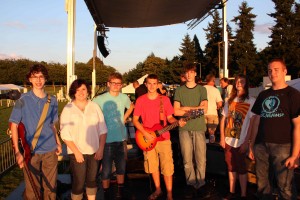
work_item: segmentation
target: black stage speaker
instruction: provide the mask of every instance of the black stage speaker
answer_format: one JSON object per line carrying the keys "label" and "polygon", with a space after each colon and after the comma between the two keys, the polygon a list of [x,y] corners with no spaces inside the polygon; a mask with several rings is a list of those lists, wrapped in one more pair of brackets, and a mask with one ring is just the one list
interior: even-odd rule
{"label": "black stage speaker", "polygon": [[109,54],[109,53],[106,48],[104,42],[104,38],[105,40],[104,36],[99,35],[98,37],[97,35],[97,39],[98,47],[100,51],[104,58],[106,58]]}

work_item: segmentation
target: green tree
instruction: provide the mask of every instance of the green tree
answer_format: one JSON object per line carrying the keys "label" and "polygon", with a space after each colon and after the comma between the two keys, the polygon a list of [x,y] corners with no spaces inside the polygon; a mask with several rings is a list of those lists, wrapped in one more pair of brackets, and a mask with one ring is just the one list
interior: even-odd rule
{"label": "green tree", "polygon": [[[105,85],[107,81],[109,75],[114,72],[116,72],[118,71],[114,68],[113,67],[104,65],[101,59],[97,57],[95,59],[96,78],[96,84],[101,85]],[[87,69],[89,74],[85,75],[89,81],[92,77],[93,63],[93,58],[91,58],[87,63]],[[77,74],[79,73],[74,72]]]}
{"label": "green tree", "polygon": [[130,69],[128,72],[124,73],[123,78],[124,76],[124,82],[127,83],[127,84],[139,79],[141,77],[145,75],[147,73],[144,70],[144,64],[141,62],[139,62],[134,69]]}
{"label": "green tree", "polygon": [[195,61],[199,63],[203,62],[204,56],[203,51],[201,47],[197,36],[195,34],[193,40],[195,47]]}
{"label": "green tree", "polygon": [[291,77],[296,79],[299,75],[300,67],[300,60],[299,31],[299,5],[293,0],[272,0],[275,5],[275,12],[268,15],[274,18],[276,24],[271,29],[272,32],[270,37],[271,41],[269,42],[270,48],[269,54],[274,58],[282,58],[286,63],[288,69],[288,73],[293,76]]}
{"label": "green tree", "polygon": [[[203,66],[202,64],[202,73],[204,77],[209,73],[218,74],[219,70],[219,54],[218,43],[221,47],[222,37],[222,25],[220,16],[218,11],[216,9],[212,14],[212,23],[208,23],[208,27],[203,29],[206,33],[207,44],[205,46],[205,51],[204,49],[205,57],[205,62]],[[220,60],[222,60],[222,57],[220,57]]]}
{"label": "green tree", "polygon": [[179,56],[175,56],[171,61],[167,61],[168,70],[170,74],[169,78],[164,81],[170,84],[179,84],[180,82],[180,76],[182,72],[183,74],[183,63]]}
{"label": "green tree", "polygon": [[196,62],[196,53],[194,41],[192,41],[188,33],[184,37],[180,47],[179,50],[181,53],[181,58],[184,62],[185,63],[192,63]]}
{"label": "green tree", "polygon": [[157,74],[160,78],[161,74],[161,69],[164,68],[165,64],[166,64],[164,59],[157,57],[152,53],[145,59],[145,61],[143,63],[144,71],[146,74],[150,74],[152,73]]}
{"label": "green tree", "polygon": [[254,37],[253,34],[255,23],[254,19],[257,17],[251,12],[253,8],[252,7],[248,7],[247,2],[244,1],[239,8],[239,15],[233,18],[232,20],[237,26],[236,35],[236,39],[233,44],[232,53],[234,66],[232,66],[231,75],[241,73],[249,75],[250,82],[255,84],[259,81],[260,83],[261,78],[261,74],[257,73],[258,72],[257,65],[257,57],[256,48],[253,42]]}
{"label": "green tree", "polygon": [[63,65],[59,63],[50,63],[48,64],[47,65],[48,71],[50,78],[49,77],[49,82],[52,82],[53,85],[57,84],[64,85],[66,84],[67,70],[66,65]]}

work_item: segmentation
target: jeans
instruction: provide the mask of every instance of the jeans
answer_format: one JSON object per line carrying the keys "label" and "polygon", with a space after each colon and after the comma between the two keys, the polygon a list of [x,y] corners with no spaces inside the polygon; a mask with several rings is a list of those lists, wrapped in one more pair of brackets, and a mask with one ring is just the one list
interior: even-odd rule
{"label": "jeans", "polygon": [[[291,155],[291,149],[292,145],[290,144],[261,143],[254,146],[254,150],[256,166],[256,174],[257,178],[258,194],[261,199],[272,199],[272,185],[273,181],[271,177],[275,178],[278,189],[279,195],[279,199],[297,199],[296,188],[294,184],[293,176],[294,174],[294,170],[290,170],[285,166],[285,162],[287,158]],[[272,169],[270,174],[269,169]]]}
{"label": "jeans", "polygon": [[116,170],[117,175],[124,175],[126,166],[124,143],[122,142],[115,142],[111,143],[107,143],[105,144],[103,157],[102,164],[102,178],[103,180],[107,180],[110,179],[111,174],[112,170],[112,165],[113,161],[115,162]]}
{"label": "jeans", "polygon": [[94,159],[94,154],[90,155],[85,154],[83,155],[84,159],[84,162],[80,163],[77,162],[74,154],[70,154],[69,156],[70,160],[70,166],[72,174],[72,194],[77,195],[82,195],[84,190],[84,186],[86,185],[86,193],[89,195],[96,195],[97,190],[97,186],[96,179],[99,166],[99,161]]}
{"label": "jeans", "polygon": [[187,185],[190,185],[197,189],[204,185],[205,183],[205,179],[206,157],[206,143],[205,132],[201,131],[180,131],[179,135],[181,150],[182,155],[186,181]]}

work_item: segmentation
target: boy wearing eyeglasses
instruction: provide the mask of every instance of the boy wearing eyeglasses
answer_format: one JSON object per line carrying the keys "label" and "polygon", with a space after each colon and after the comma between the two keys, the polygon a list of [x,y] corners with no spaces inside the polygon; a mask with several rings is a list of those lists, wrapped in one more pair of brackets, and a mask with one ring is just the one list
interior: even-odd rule
{"label": "boy wearing eyeglasses", "polygon": [[[25,183],[25,190],[22,197],[29,200],[40,199],[45,199],[56,200],[56,188],[58,155],[62,152],[61,145],[58,135],[56,133],[55,123],[58,123],[58,104],[56,99],[54,96],[50,96],[50,100],[44,89],[44,86],[49,77],[48,72],[45,66],[36,64],[32,66],[26,76],[27,80],[32,84],[32,90],[27,93],[22,94],[21,98],[17,100],[9,119],[13,145],[16,157],[16,161],[20,168],[23,168]],[[19,148],[18,141],[22,135],[25,137],[21,140],[26,142],[31,148],[30,152],[22,153],[22,149]],[[41,124],[38,123],[42,117],[41,117],[44,113],[46,116]],[[49,103],[49,108],[44,110],[44,106]],[[37,134],[39,127],[42,127],[39,136]],[[26,158],[30,158],[25,155],[31,155],[30,160]],[[26,145],[23,142],[23,147]],[[25,127],[21,129],[20,127]]]}
{"label": "boy wearing eyeglasses", "polygon": [[103,113],[108,130],[107,135],[106,143],[104,149],[102,164],[102,184],[104,192],[104,198],[109,199],[110,178],[112,170],[112,164],[114,160],[116,168],[118,191],[116,195],[117,200],[123,198],[124,179],[126,160],[126,153],[127,147],[124,142],[127,138],[127,133],[125,125],[125,122],[132,112],[134,107],[127,95],[120,92],[122,87],[122,75],[119,73],[113,73],[109,75],[107,84],[108,92],[97,97],[93,101],[97,103],[100,107]]}

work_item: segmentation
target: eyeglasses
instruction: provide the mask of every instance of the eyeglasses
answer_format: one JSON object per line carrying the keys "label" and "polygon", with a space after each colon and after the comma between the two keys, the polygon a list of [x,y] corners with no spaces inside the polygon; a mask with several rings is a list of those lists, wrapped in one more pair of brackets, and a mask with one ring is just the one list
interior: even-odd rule
{"label": "eyeglasses", "polygon": [[34,80],[44,80],[46,78],[43,76],[31,76],[30,78]]}
{"label": "eyeglasses", "polygon": [[111,85],[116,86],[121,86],[123,84],[121,83],[113,82],[109,82]]}

